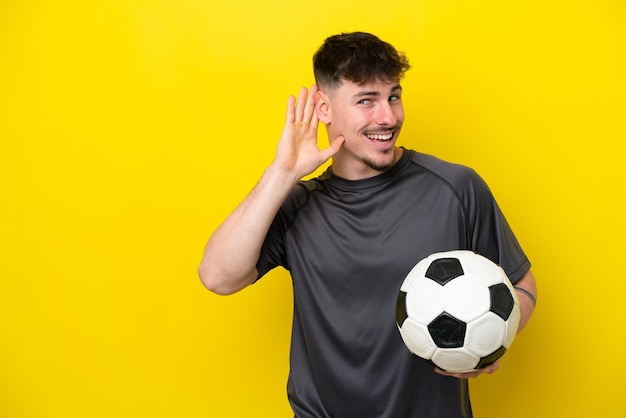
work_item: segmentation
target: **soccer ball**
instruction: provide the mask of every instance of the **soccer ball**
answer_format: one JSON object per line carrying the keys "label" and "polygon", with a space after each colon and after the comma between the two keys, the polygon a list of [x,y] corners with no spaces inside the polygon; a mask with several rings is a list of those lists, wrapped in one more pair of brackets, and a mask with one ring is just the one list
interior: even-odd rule
{"label": "soccer ball", "polygon": [[481,255],[464,249],[433,254],[417,263],[406,277],[399,291],[396,308],[396,320],[401,336],[409,351],[441,369],[450,372],[468,372],[481,369],[494,362],[504,354],[515,338],[520,318],[519,303],[512,285],[501,267]]}

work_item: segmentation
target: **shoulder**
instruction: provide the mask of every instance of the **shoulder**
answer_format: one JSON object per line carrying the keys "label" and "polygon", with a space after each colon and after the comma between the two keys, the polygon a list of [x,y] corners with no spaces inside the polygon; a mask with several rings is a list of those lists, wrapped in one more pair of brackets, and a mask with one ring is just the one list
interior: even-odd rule
{"label": "shoulder", "polygon": [[294,186],[281,206],[277,217],[285,224],[291,224],[295,219],[302,208],[305,207],[315,193],[323,192],[326,188],[325,184],[324,175],[316,178],[300,181]]}
{"label": "shoulder", "polygon": [[472,168],[465,165],[446,161],[432,155],[426,154],[411,150],[405,150],[409,155],[410,164],[418,167],[436,177],[441,181],[445,183],[450,187],[458,191],[477,188],[475,187],[486,188],[486,184],[476,171]]}
{"label": "shoulder", "polygon": [[325,182],[323,176],[315,178],[306,180],[302,180],[297,183],[291,191],[289,195],[287,200],[298,206],[304,205],[310,199],[311,195],[317,192],[322,192],[325,188]]}

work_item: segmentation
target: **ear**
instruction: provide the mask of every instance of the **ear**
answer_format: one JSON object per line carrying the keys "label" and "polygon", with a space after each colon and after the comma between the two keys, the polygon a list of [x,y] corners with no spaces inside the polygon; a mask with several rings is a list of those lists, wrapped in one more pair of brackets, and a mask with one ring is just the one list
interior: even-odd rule
{"label": "ear", "polygon": [[329,98],[326,93],[318,90],[315,97],[315,110],[318,118],[323,124],[328,125],[331,121],[330,106],[330,102]]}

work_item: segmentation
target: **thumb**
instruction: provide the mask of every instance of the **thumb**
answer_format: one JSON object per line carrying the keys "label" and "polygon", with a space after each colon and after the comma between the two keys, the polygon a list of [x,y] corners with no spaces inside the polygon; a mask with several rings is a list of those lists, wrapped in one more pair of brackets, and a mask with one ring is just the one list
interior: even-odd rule
{"label": "thumb", "polygon": [[340,150],[343,145],[346,139],[342,136],[337,136],[330,144],[326,149],[322,151],[325,160],[327,160],[333,156]]}

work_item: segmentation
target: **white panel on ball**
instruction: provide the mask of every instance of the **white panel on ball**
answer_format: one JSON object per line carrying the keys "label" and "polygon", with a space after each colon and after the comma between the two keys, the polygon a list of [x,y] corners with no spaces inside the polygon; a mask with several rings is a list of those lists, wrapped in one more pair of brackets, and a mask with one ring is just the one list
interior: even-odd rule
{"label": "white panel on ball", "polygon": [[405,343],[411,352],[425,359],[431,359],[437,349],[437,347],[433,341],[426,326],[415,321],[410,318],[408,318],[403,325],[401,332],[401,335]]}
{"label": "white panel on ball", "polygon": [[490,306],[490,296],[488,288],[483,285],[475,278],[466,274],[448,283],[444,287],[444,302],[443,306],[444,310],[453,316],[467,323],[474,320],[489,310]]}
{"label": "white panel on ball", "polygon": [[465,339],[465,348],[480,357],[484,357],[490,354],[494,351],[494,347],[498,348],[504,344],[507,326],[504,320],[497,315],[491,312],[487,313],[467,325],[467,335],[470,337]]}
{"label": "white panel on ball", "polygon": [[456,372],[468,372],[473,370],[478,363],[480,359],[479,357],[473,354],[464,348],[458,348],[454,349],[440,349],[436,351],[431,360],[440,368],[444,370]]}

